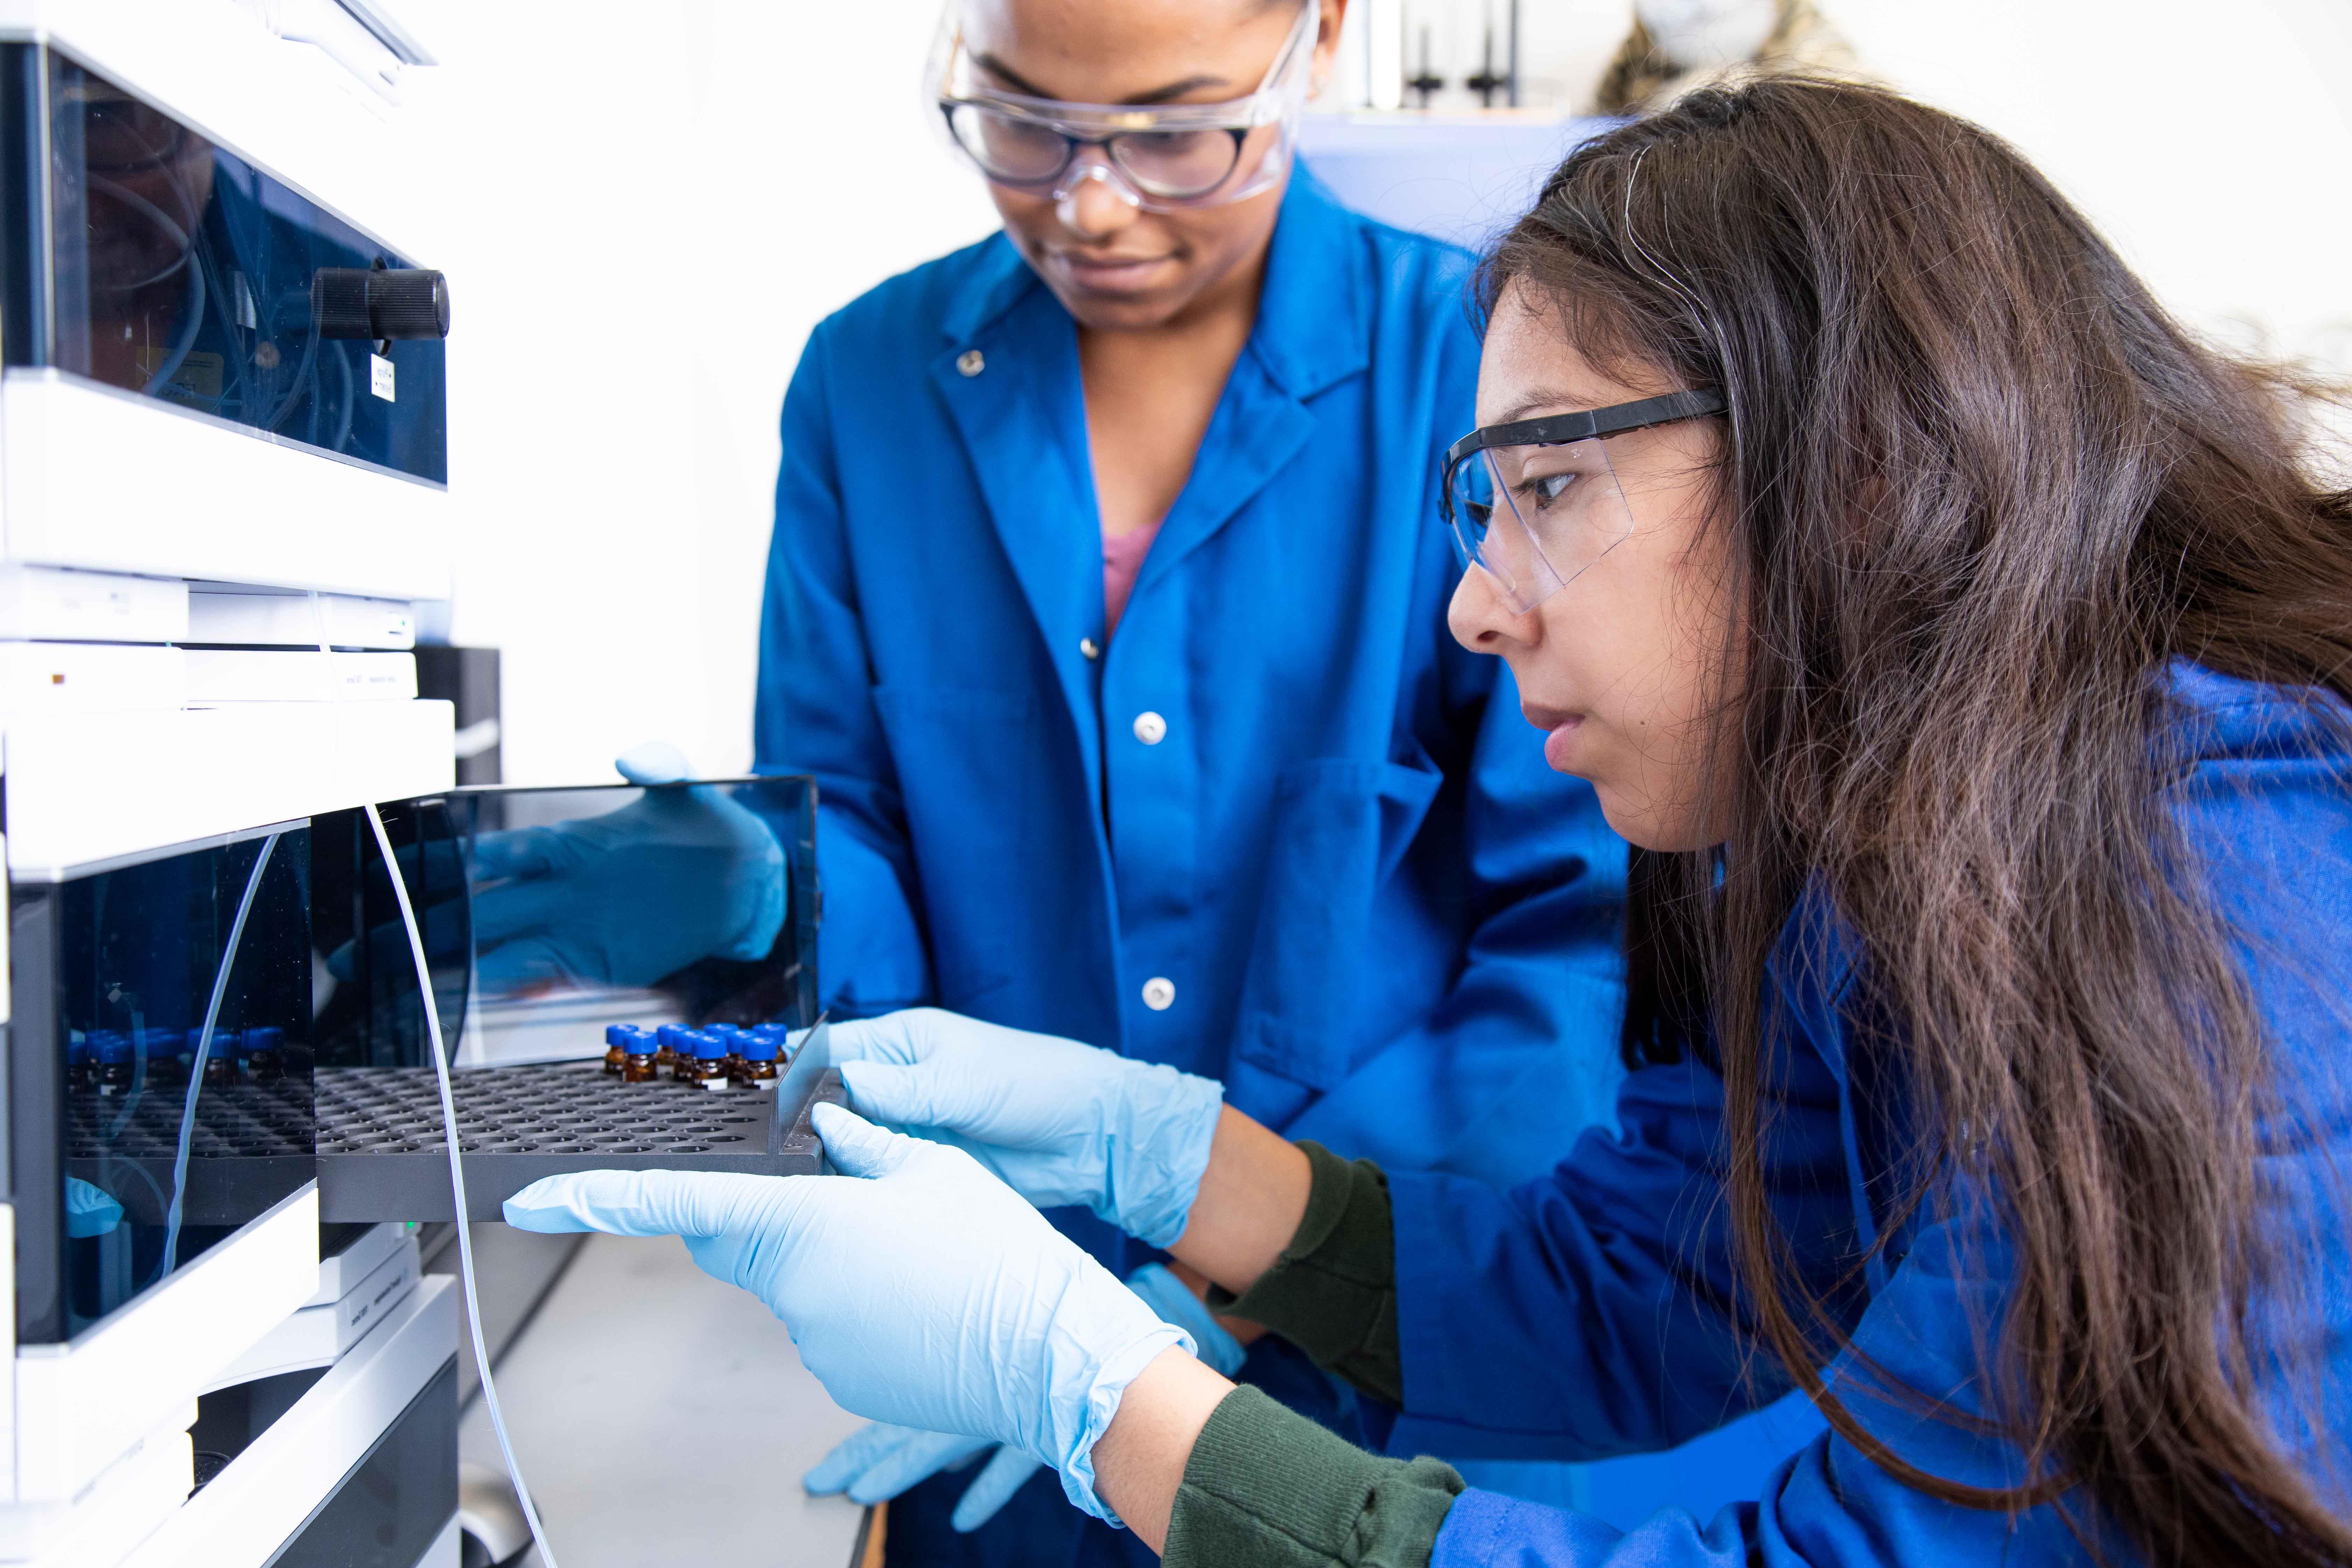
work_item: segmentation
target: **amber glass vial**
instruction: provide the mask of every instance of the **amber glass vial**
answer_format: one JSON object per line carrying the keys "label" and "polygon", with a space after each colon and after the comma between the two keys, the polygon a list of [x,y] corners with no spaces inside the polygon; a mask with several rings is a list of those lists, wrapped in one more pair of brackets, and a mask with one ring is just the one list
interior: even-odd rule
{"label": "amber glass vial", "polygon": [[239,1080],[234,1054],[236,1042],[234,1031],[216,1030],[209,1041],[204,1064],[204,1085],[208,1088],[234,1087]]}
{"label": "amber glass vial", "polygon": [[732,1082],[740,1082],[744,1079],[745,1058],[743,1054],[749,1037],[746,1031],[730,1023],[709,1026],[708,1031],[724,1043],[728,1049],[722,1060],[722,1072]]}
{"label": "amber glass vial", "polygon": [[687,1080],[709,1089],[722,1089],[730,1087],[724,1062],[729,1049],[725,1041],[714,1035],[698,1030],[688,1032],[679,1044],[682,1050],[690,1048],[692,1056],[683,1059],[680,1071]]}
{"label": "amber glass vial", "polygon": [[777,1061],[778,1047],[773,1040],[753,1034],[746,1034],[738,1042],[739,1057],[735,1059],[740,1065],[734,1074],[737,1083],[757,1089],[772,1089],[778,1076]]}
{"label": "amber glass vial", "polygon": [[634,1043],[641,1040],[646,1042],[645,1047],[649,1053],[653,1047],[653,1042],[644,1030],[634,1026],[615,1025],[607,1027],[604,1035],[608,1047],[604,1061],[603,1070],[608,1076],[623,1076],[625,1058],[636,1047]]}

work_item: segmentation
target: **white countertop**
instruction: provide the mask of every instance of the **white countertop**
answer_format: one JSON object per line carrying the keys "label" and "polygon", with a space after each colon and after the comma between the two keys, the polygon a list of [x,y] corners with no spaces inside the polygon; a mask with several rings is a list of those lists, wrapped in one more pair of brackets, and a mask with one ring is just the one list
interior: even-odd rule
{"label": "white countertop", "polygon": [[[864,1511],[840,1498],[811,1499],[799,1487],[799,1475],[861,1422],[836,1407],[801,1364],[785,1330],[755,1298],[701,1274],[677,1238],[638,1240],[593,1236],[497,1368],[497,1385],[520,1460],[562,1568],[642,1568],[646,1563],[687,1563],[726,1568],[846,1568]],[[461,1419],[463,1458],[501,1468],[486,1410],[478,1399]]]}

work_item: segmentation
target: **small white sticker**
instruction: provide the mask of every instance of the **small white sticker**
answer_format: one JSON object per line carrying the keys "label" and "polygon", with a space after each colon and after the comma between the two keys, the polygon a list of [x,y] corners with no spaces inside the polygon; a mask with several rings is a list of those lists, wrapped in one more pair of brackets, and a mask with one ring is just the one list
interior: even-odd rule
{"label": "small white sticker", "polygon": [[371,392],[376,396],[388,402],[394,401],[394,366],[389,359],[380,354],[370,353],[370,372]]}

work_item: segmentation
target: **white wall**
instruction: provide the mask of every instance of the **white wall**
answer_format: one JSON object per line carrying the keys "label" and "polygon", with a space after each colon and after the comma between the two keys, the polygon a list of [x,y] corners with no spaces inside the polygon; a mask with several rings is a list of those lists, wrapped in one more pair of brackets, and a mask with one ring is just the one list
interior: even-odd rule
{"label": "white wall", "polygon": [[[421,74],[406,119],[448,187],[437,263],[453,279],[451,483],[465,527],[455,634],[506,649],[507,770],[519,782],[604,778],[614,751],[645,738],[671,738],[709,773],[747,763],[757,617],[782,391],[809,326],[876,281],[993,228],[984,194],[933,139],[917,83],[937,0],[676,0],[654,5],[604,0],[415,0],[419,24],[447,64]],[[2200,325],[2351,363],[2352,5],[2317,0],[1822,0],[1871,64],[1897,83],[2010,135],[2114,235],[2165,298]],[[1526,0],[1552,68],[1597,70],[1621,34],[1630,0]],[[1570,10],[1592,34],[1579,50],[1554,37]]]}
{"label": "white wall", "polygon": [[655,5],[604,0],[430,0],[413,8],[443,67],[413,74],[414,100],[402,112],[448,184],[439,255],[452,285],[450,474],[462,530],[454,639],[504,648],[505,763],[510,782],[562,783],[609,778],[612,755],[641,739],[672,739],[708,773],[748,765],[757,621],[783,387],[812,324],[883,278],[991,231],[993,208],[929,132],[917,84],[937,9],[930,0],[695,0]]}
{"label": "white wall", "polygon": [[1975,119],[2013,141],[2099,224],[2169,305],[2198,324],[2247,346],[2324,355],[2352,374],[2352,7],[2342,0],[1822,0],[1869,65],[1911,92]]}

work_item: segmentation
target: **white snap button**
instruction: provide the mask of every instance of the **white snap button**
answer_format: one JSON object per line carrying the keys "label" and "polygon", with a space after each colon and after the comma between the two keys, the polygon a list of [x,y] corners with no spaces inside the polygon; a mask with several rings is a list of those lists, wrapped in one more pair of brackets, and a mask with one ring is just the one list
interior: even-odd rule
{"label": "white snap button", "polygon": [[1096,641],[1090,637],[1081,637],[1078,647],[1082,656],[1088,660],[1094,660],[1099,658],[1100,649]]}
{"label": "white snap button", "polygon": [[976,349],[970,349],[961,353],[955,362],[957,370],[965,377],[974,377],[982,374],[985,367],[985,361],[982,353]]}
{"label": "white snap button", "polygon": [[1171,1006],[1175,996],[1175,988],[1172,982],[1164,977],[1152,977],[1145,982],[1141,989],[1141,998],[1147,1007],[1156,1012],[1164,1011]]}
{"label": "white snap button", "polygon": [[1139,715],[1133,722],[1133,733],[1139,742],[1147,745],[1156,745],[1163,740],[1167,732],[1167,723],[1163,717],[1155,711],[1146,710]]}

